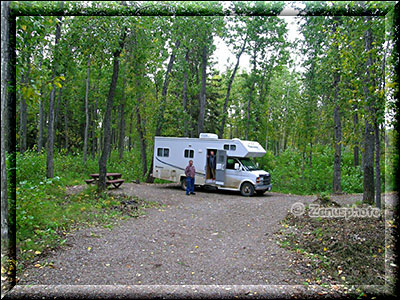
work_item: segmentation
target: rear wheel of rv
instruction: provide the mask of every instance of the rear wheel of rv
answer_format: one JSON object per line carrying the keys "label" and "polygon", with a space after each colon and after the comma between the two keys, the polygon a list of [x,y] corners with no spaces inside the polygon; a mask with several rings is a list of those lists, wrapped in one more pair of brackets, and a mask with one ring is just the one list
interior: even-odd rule
{"label": "rear wheel of rv", "polygon": [[247,182],[246,182],[242,184],[240,190],[242,195],[245,196],[252,196],[254,193],[254,187],[251,183]]}
{"label": "rear wheel of rv", "polygon": [[186,181],[186,177],[182,177],[180,182],[181,184],[181,188],[186,191],[187,185]]}

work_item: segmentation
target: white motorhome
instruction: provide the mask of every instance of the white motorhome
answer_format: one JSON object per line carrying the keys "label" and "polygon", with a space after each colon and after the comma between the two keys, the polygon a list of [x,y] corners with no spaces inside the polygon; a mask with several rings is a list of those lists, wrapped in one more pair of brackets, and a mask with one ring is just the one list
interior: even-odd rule
{"label": "white motorhome", "polygon": [[[156,136],[154,143],[153,177],[180,183],[183,189],[186,189],[186,184],[185,169],[188,164],[189,160],[193,160],[193,164],[196,170],[195,181],[195,186],[212,186],[219,189],[240,191],[243,196],[252,196],[254,193],[261,194],[271,190],[272,187],[269,173],[258,168],[258,165],[253,162],[252,157],[262,157],[266,152],[262,146],[257,142],[234,139],[218,139],[218,135],[207,133],[201,133],[199,138],[188,138],[166,137]],[[207,158],[212,150],[216,156],[216,176],[214,181],[211,176],[211,171],[207,164]]]}

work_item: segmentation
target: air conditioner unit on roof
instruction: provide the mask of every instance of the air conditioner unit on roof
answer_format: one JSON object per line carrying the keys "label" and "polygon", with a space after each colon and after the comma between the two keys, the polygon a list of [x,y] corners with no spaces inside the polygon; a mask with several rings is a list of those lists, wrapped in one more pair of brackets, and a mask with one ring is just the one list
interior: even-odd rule
{"label": "air conditioner unit on roof", "polygon": [[200,133],[199,138],[210,139],[218,139],[218,135],[217,134],[209,133]]}

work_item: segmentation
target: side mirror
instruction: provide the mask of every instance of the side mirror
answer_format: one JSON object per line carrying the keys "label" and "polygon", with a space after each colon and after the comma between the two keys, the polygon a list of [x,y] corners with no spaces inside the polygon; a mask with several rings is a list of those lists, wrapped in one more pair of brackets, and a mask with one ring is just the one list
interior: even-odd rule
{"label": "side mirror", "polygon": [[234,168],[235,170],[239,170],[240,168],[240,167],[239,163],[235,163]]}

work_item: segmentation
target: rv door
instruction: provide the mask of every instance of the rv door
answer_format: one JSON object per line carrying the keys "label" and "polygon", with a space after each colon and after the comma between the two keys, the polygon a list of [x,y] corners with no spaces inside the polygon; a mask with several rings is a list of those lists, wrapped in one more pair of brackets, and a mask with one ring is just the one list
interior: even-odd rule
{"label": "rv door", "polygon": [[225,150],[218,150],[216,156],[216,184],[220,185],[224,185],[225,181],[225,176],[226,164],[227,154]]}

